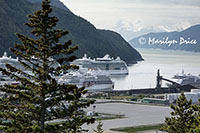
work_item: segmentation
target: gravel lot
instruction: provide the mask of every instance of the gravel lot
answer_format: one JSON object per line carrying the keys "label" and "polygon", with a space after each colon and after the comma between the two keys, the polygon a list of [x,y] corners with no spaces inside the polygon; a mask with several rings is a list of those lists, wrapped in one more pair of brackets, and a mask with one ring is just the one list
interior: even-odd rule
{"label": "gravel lot", "polygon": [[[170,108],[170,107],[157,106],[145,105],[134,104],[114,103],[106,103],[104,104],[95,104],[96,108],[95,107],[95,111],[100,113],[119,114],[125,114],[125,117],[127,117],[122,119],[104,120],[103,123],[103,128],[108,132],[106,133],[110,132],[108,130],[112,128],[115,128],[133,126],[143,125],[156,124],[163,123],[166,116],[170,116],[171,109]],[[90,125],[84,125],[84,128],[90,129],[90,133],[94,132],[92,130],[92,129],[96,129],[97,123]],[[92,111],[93,109],[93,107],[92,106],[87,109],[88,111]]]}

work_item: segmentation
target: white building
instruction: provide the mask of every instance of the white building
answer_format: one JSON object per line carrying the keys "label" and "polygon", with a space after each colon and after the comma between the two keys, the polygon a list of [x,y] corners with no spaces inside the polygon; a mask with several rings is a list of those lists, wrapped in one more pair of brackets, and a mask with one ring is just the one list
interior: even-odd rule
{"label": "white building", "polygon": [[[200,95],[200,89],[192,89],[191,92],[184,92],[185,96],[187,100],[192,100],[192,103],[196,104],[199,103]],[[174,93],[172,94],[166,94],[166,100],[169,100],[169,103],[174,103],[176,100],[180,95],[180,93]]]}

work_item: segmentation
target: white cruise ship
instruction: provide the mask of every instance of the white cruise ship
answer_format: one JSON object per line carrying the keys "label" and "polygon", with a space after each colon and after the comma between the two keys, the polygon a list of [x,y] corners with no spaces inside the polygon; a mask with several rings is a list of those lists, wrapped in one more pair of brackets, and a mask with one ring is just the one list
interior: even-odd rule
{"label": "white cruise ship", "polygon": [[91,59],[89,56],[89,59],[85,53],[84,57],[81,58],[76,60],[73,62],[71,63],[77,65],[81,68],[79,69],[84,71],[85,68],[86,72],[88,70],[92,70],[97,71],[101,70],[101,72],[105,73],[103,74],[114,75],[123,75],[128,74],[128,70],[127,65],[124,61],[120,59],[120,57],[115,58],[117,59],[111,58],[107,53],[103,58],[99,58]]}
{"label": "white cruise ship", "polygon": [[180,84],[181,85],[188,85],[188,84],[193,86],[197,88],[200,88],[200,75],[198,76],[193,75],[189,74],[185,74],[183,70],[181,74],[177,74],[173,77],[173,81],[174,81]]}
{"label": "white cruise ship", "polygon": [[85,87],[89,92],[106,91],[113,90],[114,88],[114,84],[110,78],[109,77],[109,76],[99,73],[95,71],[89,70],[89,71],[85,73],[79,72],[81,71],[76,71],[70,72],[62,76],[58,79],[58,83],[63,84],[72,84],[77,86],[78,87]]}
{"label": "white cruise ship", "polygon": [[18,67],[16,68],[21,68],[22,67],[18,60],[18,58],[15,59],[10,56],[11,57],[8,57],[6,52],[3,53],[5,54],[1,57],[0,58],[0,67],[2,68],[6,68],[5,64],[9,64]]}
{"label": "white cruise ship", "polygon": [[[111,90],[114,88],[114,84],[111,80],[109,76],[104,73],[103,73],[100,71],[94,71],[88,70],[84,72],[78,71],[74,72],[70,72],[66,74],[61,76],[55,77],[58,82],[58,83],[71,84],[77,85],[77,87],[85,87],[87,90],[92,91],[100,91]],[[11,64],[11,65],[21,69],[21,70],[25,70],[24,69],[20,63],[19,64],[18,58],[15,59],[11,57],[8,57],[6,51],[2,57],[0,57],[0,67],[5,68],[5,64]],[[0,86],[2,86],[6,84],[20,84],[9,77],[5,75],[2,75],[0,71]],[[26,71],[26,73],[33,74],[29,71]],[[55,63],[55,67],[57,66]]]}

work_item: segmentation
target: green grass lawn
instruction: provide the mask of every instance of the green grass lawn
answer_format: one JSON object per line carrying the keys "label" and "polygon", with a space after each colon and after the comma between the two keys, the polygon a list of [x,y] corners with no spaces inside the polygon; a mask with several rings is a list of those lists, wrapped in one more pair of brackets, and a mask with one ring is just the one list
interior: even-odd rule
{"label": "green grass lawn", "polygon": [[100,120],[105,120],[118,119],[126,118],[125,115],[121,114],[112,114],[102,113],[98,113],[99,116],[95,119]]}
{"label": "green grass lawn", "polygon": [[155,130],[160,128],[164,125],[163,124],[160,124],[156,125],[144,125],[142,126],[128,127],[121,128],[109,129],[113,131],[123,132],[130,133],[134,133],[140,131]]}

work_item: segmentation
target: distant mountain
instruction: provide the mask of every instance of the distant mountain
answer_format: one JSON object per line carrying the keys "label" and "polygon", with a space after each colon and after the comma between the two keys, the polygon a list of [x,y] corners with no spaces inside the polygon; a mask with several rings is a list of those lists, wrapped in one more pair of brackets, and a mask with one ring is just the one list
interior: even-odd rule
{"label": "distant mountain", "polygon": [[[63,42],[69,39],[72,39],[73,43],[79,45],[79,49],[76,53],[77,57],[81,57],[85,53],[92,57],[102,57],[107,53],[114,57],[119,56],[124,60],[128,62],[136,63],[138,61],[142,60],[141,55],[133,48],[117,33],[111,31],[103,30],[99,30],[94,27],[91,23],[84,19],[80,17],[75,15],[69,11],[67,7],[63,10],[63,4],[58,0],[52,0],[52,5],[57,7],[54,7],[53,14],[59,18],[59,22],[57,28],[69,31],[70,34],[62,40]],[[1,29],[0,36],[0,44],[1,46],[0,53],[1,56],[5,50],[10,54],[11,54],[8,49],[14,46],[14,43],[19,42],[17,38],[14,33],[18,32],[26,35],[31,36],[29,28],[24,26],[24,23],[27,22],[27,14],[30,14],[39,9],[41,4],[36,0],[28,0],[30,1],[22,0],[0,0],[0,31]]]}
{"label": "distant mountain", "polygon": [[182,50],[189,51],[200,52],[200,25],[194,25],[196,26],[192,26],[187,29],[180,32],[169,32],[155,33],[151,33],[140,36],[129,41],[130,44],[135,48],[156,48],[165,49]]}

